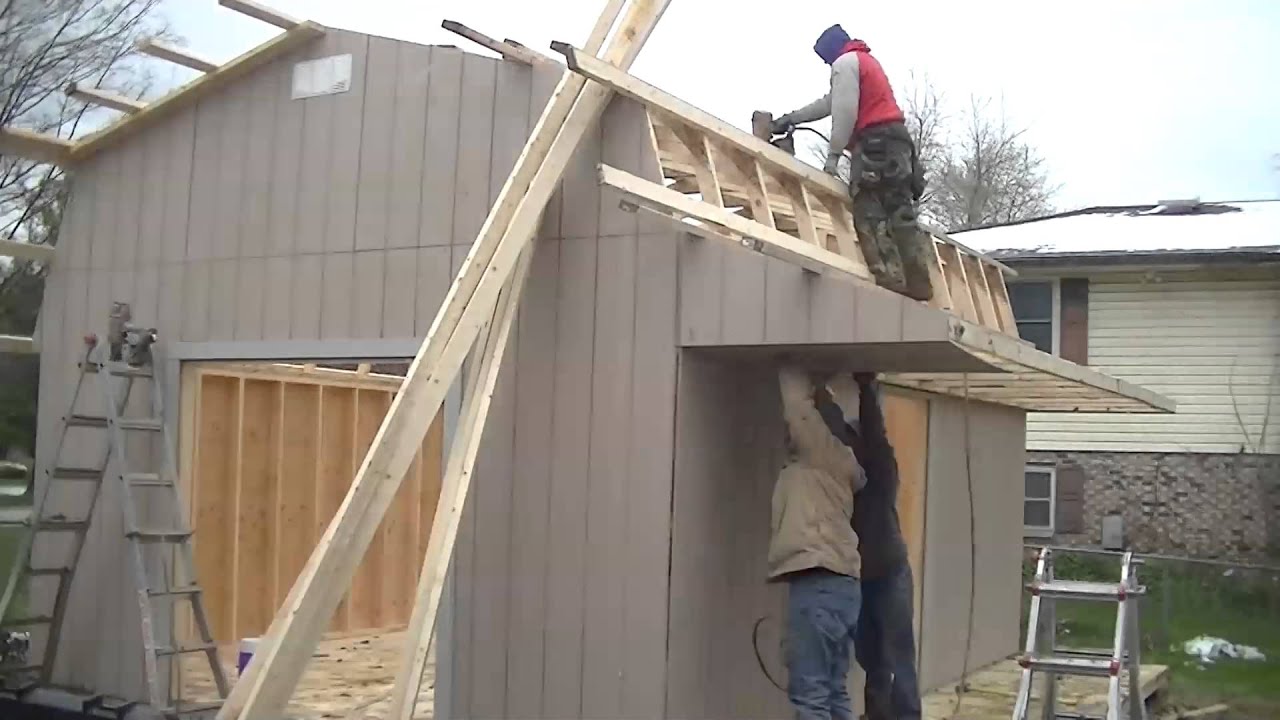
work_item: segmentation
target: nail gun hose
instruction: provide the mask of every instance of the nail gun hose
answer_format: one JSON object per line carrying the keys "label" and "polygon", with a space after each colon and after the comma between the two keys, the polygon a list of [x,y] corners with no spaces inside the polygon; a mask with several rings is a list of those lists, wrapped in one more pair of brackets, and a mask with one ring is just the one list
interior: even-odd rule
{"label": "nail gun hose", "polygon": [[758,618],[753,627],[751,636],[753,650],[759,667],[762,673],[769,681],[773,685],[779,690],[783,692],[787,692],[786,688],[775,679],[770,673],[764,661],[759,644],[759,636],[761,625],[768,619],[768,615]]}
{"label": "nail gun hose", "polygon": [[810,127],[806,126],[796,126],[794,130],[802,130],[810,132],[816,135],[821,138],[829,144],[830,144],[830,139],[819,131]]}

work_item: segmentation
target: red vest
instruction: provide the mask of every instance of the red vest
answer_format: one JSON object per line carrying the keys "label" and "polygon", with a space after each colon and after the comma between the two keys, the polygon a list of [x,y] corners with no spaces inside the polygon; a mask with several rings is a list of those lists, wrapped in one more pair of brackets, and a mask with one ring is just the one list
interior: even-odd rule
{"label": "red vest", "polygon": [[858,137],[865,128],[888,122],[902,122],[906,118],[897,103],[890,84],[879,62],[869,54],[869,47],[861,40],[853,40],[845,45],[841,54],[852,52],[858,53],[860,94],[858,116],[855,124],[854,139]]}

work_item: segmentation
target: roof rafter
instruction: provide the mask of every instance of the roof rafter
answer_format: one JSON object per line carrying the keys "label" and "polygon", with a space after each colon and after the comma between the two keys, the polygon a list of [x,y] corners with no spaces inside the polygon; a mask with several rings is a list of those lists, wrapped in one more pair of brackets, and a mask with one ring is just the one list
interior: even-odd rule
{"label": "roof rafter", "polygon": [[70,140],[43,133],[37,133],[19,128],[5,127],[0,129],[0,155],[9,155],[39,162],[57,165],[68,165],[74,144]]}
{"label": "roof rafter", "polygon": [[55,250],[51,245],[35,244],[4,239],[0,239],[0,257],[10,257],[47,264],[51,263],[55,256]]}
{"label": "roof rafter", "polygon": [[100,88],[83,87],[76,83],[70,83],[64,91],[68,96],[90,105],[96,105],[120,111],[130,115],[138,113],[146,107],[147,103],[132,99],[114,92]]}
{"label": "roof rafter", "polygon": [[302,21],[254,0],[219,0],[219,4],[223,7],[237,12],[288,31],[304,23]]}
{"label": "roof rafter", "polygon": [[540,62],[555,62],[555,61],[520,44],[512,41],[501,41],[479,32],[459,22],[451,20],[444,20],[441,25],[444,29],[459,35],[488,49],[500,55],[505,59],[532,66]]}
{"label": "roof rafter", "polygon": [[204,73],[212,72],[218,69],[218,64],[194,54],[183,48],[152,38],[138,40],[135,46],[142,53],[180,65]]}

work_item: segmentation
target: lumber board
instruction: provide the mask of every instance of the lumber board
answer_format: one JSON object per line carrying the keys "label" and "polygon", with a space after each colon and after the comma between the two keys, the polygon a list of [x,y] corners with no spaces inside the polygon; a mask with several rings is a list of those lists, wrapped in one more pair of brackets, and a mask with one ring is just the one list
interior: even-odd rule
{"label": "lumber board", "polygon": [[[349,585],[356,562],[368,545],[413,458],[432,418],[437,414],[467,354],[491,314],[522,250],[531,243],[544,209],[582,137],[597,122],[612,92],[601,85],[587,86],[580,76],[565,73],[494,205],[456,278],[342,505],[286,599],[248,669],[218,713],[219,720],[273,716],[283,711],[342,589]],[[628,68],[667,7],[669,0],[634,0],[605,56],[610,61]]]}
{"label": "lumber board", "polygon": [[32,337],[26,337],[10,335],[0,335],[0,353],[25,354],[35,354],[39,352]]}
{"label": "lumber board", "polygon": [[143,110],[147,104],[127,97],[111,91],[100,88],[83,87],[75,83],[70,83],[65,91],[68,96],[88,104],[101,106],[123,112],[130,115],[135,114]]}
{"label": "lumber board", "polygon": [[871,275],[865,266],[860,267],[852,260],[725,209],[713,206],[607,165],[600,165],[600,182],[613,188],[638,205],[680,220],[691,218],[728,231],[723,237],[732,241],[738,236],[737,244],[767,255],[780,258],[816,273],[830,274],[834,272],[864,281],[871,281]]}
{"label": "lumber board", "polygon": [[219,4],[223,7],[237,12],[288,31],[302,24],[301,21],[275,9],[253,0],[219,0]]}
{"label": "lumber board", "polygon": [[0,154],[20,157],[42,163],[64,166],[68,164],[74,144],[69,140],[51,135],[10,127],[0,128]]}
{"label": "lumber board", "polygon": [[217,70],[218,64],[197,55],[183,48],[152,38],[146,38],[136,42],[135,47],[138,51],[156,58],[161,59],[204,73],[208,73]]}
{"label": "lumber board", "polygon": [[8,257],[37,262],[47,265],[53,261],[56,252],[53,246],[16,241],[5,239],[0,239],[0,257]]}
{"label": "lumber board", "polygon": [[130,115],[77,143],[70,153],[70,162],[81,162],[97,154],[107,147],[132,135],[138,131],[193,105],[202,98],[245,76],[254,70],[323,35],[326,29],[312,22],[302,22],[283,33],[151,103],[135,114]]}
{"label": "lumber board", "polygon": [[502,56],[504,59],[522,63],[531,66],[540,61],[549,60],[524,46],[497,40],[473,29],[459,22],[445,19],[442,23],[442,28],[468,39]]}

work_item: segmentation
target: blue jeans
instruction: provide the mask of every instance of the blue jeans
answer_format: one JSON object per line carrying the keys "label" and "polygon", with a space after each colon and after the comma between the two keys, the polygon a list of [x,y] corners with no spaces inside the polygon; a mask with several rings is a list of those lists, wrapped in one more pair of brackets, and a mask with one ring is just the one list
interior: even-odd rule
{"label": "blue jeans", "polygon": [[855,651],[858,662],[866,673],[865,700],[867,720],[919,720],[921,716],[921,703],[915,663],[916,652],[913,628],[913,581],[910,566],[904,565],[889,576],[862,581],[863,602],[855,636]]}
{"label": "blue jeans", "polygon": [[788,625],[786,656],[788,675],[788,695],[795,709],[795,720],[849,720],[852,716],[851,704],[846,685],[850,664],[850,648],[857,625],[861,598],[858,579],[852,577],[818,570],[798,574],[789,580]]}

